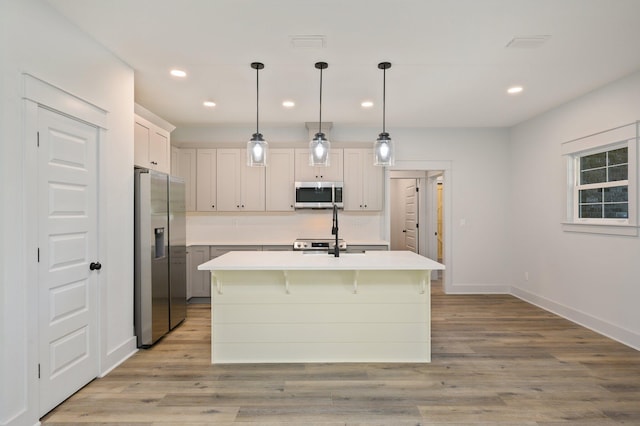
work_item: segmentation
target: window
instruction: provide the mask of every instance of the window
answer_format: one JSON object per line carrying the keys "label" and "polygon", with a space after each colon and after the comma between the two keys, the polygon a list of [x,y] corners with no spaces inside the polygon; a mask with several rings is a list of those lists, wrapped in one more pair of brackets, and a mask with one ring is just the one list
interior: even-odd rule
{"label": "window", "polygon": [[567,161],[567,214],[562,228],[567,231],[622,235],[638,235],[637,218],[637,165],[638,123],[632,124],[568,142],[563,144],[562,149]]}
{"label": "window", "polygon": [[576,177],[575,196],[578,205],[576,212],[579,219],[628,219],[629,210],[628,189],[628,146],[612,150],[580,156],[576,156],[577,166],[575,168],[578,172]]}

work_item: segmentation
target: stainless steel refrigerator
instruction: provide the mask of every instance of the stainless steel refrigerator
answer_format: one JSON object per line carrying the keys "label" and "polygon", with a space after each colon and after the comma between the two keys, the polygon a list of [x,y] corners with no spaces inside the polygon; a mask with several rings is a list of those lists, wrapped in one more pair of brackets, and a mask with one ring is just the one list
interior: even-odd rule
{"label": "stainless steel refrigerator", "polygon": [[149,347],[185,319],[186,313],[186,253],[184,191],[184,182],[166,174],[144,169],[135,169],[135,216],[134,321],[138,347]]}

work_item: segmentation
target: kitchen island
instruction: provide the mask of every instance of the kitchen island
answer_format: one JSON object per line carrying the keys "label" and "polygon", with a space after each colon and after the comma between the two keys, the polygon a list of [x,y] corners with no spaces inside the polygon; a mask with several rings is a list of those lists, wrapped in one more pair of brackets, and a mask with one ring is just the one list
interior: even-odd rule
{"label": "kitchen island", "polygon": [[343,253],[338,257],[326,254],[306,254],[302,252],[284,252],[245,251],[227,253],[197,267],[211,272],[212,346],[212,363],[308,362],[431,362],[430,331],[430,271],[444,269],[444,265],[414,253],[405,251],[375,251],[363,253]]}

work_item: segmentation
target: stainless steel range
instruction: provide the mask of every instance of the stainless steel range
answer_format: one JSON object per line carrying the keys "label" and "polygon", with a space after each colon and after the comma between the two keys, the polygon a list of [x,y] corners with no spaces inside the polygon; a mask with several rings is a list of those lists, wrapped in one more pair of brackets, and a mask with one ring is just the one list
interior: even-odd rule
{"label": "stainless steel range", "polygon": [[[293,251],[300,251],[318,253],[328,253],[334,250],[335,244],[335,239],[296,239],[293,244]],[[347,244],[344,240],[340,239],[338,241],[338,247],[340,251],[347,251]]]}

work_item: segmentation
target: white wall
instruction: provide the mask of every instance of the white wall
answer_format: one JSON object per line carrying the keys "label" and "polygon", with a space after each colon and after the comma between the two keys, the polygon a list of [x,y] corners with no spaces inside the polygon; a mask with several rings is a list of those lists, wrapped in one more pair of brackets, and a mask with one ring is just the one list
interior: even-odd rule
{"label": "white wall", "polygon": [[[447,213],[451,219],[447,229],[451,232],[451,255],[445,262],[451,283],[448,290],[452,292],[509,292],[510,276],[505,268],[508,258],[507,204],[508,172],[508,131],[504,129],[453,129],[389,128],[397,147],[396,158],[398,162],[450,162],[452,169],[445,196],[451,196],[452,211]],[[241,147],[246,143],[246,137],[252,133],[251,128],[227,127],[178,127],[172,134],[172,143],[187,147],[226,143]],[[188,217],[187,233],[196,236],[214,226],[236,230],[235,235],[252,235],[255,231],[251,228],[252,220],[274,223],[281,219],[260,216],[240,218],[235,222],[231,218],[214,214]],[[329,137],[336,148],[351,143],[359,143],[369,147],[379,132],[378,128],[342,126],[334,124]],[[296,127],[264,129],[263,133],[271,145],[299,143],[301,147],[306,147],[308,134],[303,123]],[[357,221],[357,214],[350,217],[363,229],[372,224],[371,232],[376,232],[375,238],[386,239],[385,217],[381,217],[379,223],[369,222],[370,217]],[[347,218],[340,224],[341,233],[347,239],[351,232]],[[291,223],[297,230],[298,220]]]}
{"label": "white wall", "polygon": [[[511,258],[510,278],[514,285],[514,294],[619,340],[640,350],[640,238],[626,237],[563,232],[560,225],[565,215],[564,193],[566,178],[565,165],[560,153],[560,143],[640,120],[640,73],[636,73],[570,102],[511,129],[510,156],[510,235]],[[525,280],[525,271],[530,279]]]}
{"label": "white wall", "polygon": [[100,229],[104,231],[100,236],[100,259],[104,266],[99,279],[101,300],[100,369],[103,373],[134,350],[132,285],[133,267],[132,233],[133,183],[133,73],[131,69],[60,16],[46,3],[40,0],[0,1],[0,85],[0,171],[1,175],[0,214],[0,424],[34,424],[38,422],[36,381],[37,363],[37,338],[33,318],[37,313],[36,301],[27,299],[27,295],[36,283],[25,281],[25,269],[33,265],[34,260],[24,242],[27,228],[36,226],[25,218],[30,216],[24,209],[26,197],[22,183],[22,169],[34,159],[23,156],[23,126],[22,73],[26,72],[108,111],[107,139],[100,149]]}

